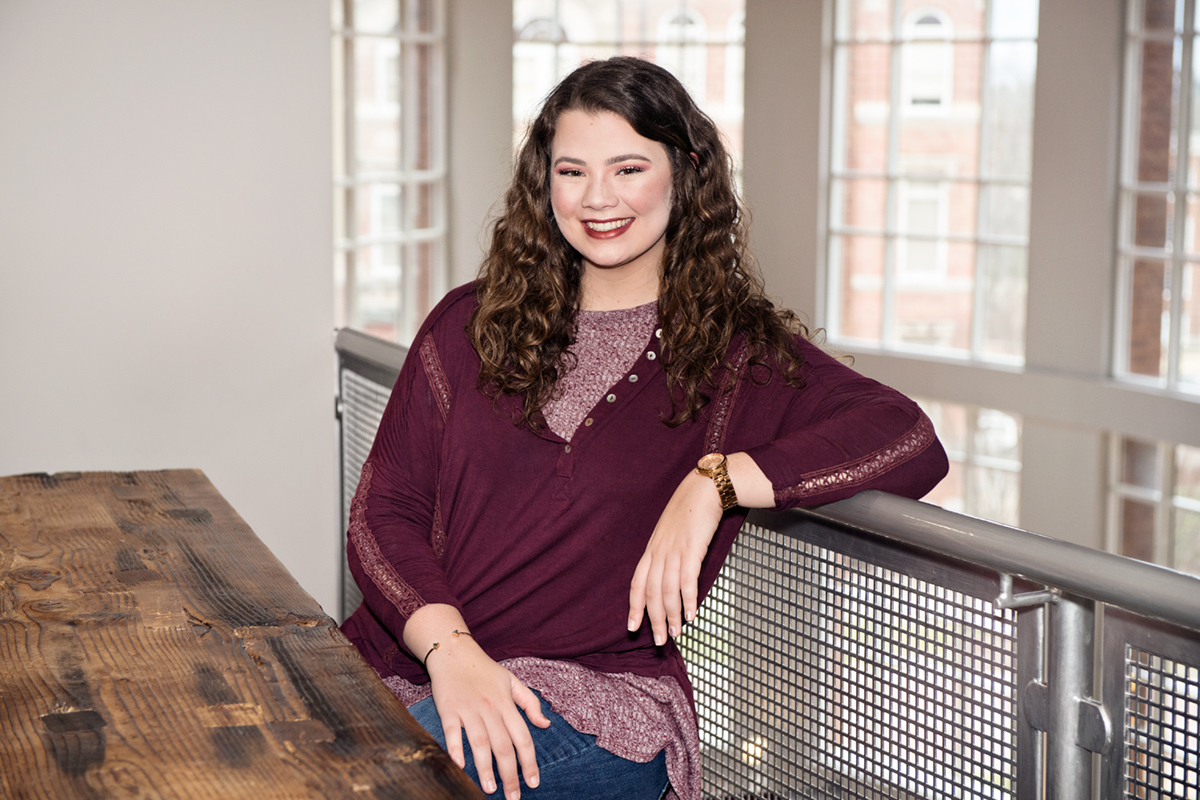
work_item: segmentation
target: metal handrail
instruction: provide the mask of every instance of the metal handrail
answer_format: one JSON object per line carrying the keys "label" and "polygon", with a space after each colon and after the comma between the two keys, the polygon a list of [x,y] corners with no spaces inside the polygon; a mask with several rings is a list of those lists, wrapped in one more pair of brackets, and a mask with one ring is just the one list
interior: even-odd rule
{"label": "metal handrail", "polygon": [[[1200,630],[1200,578],[1171,569],[946,510],[939,507],[877,491],[866,491],[843,501],[795,513],[814,516],[1017,577],[1177,625]],[[774,514],[769,525],[774,528],[786,519]],[[1037,552],[1036,562],[1029,554]]]}
{"label": "metal handrail", "polygon": [[393,383],[400,370],[408,351],[407,347],[349,328],[343,328],[336,331],[335,338],[335,348],[338,353],[389,371],[392,375]]}

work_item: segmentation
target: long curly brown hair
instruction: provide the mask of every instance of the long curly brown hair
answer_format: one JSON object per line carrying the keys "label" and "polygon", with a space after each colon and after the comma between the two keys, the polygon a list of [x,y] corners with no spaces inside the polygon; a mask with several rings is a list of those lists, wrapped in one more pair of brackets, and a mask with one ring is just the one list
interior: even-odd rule
{"label": "long curly brown hair", "polygon": [[666,231],[657,312],[662,334],[663,363],[673,404],[666,422],[674,426],[693,418],[711,399],[718,369],[731,367],[727,355],[735,334],[743,335],[750,347],[750,363],[779,369],[787,383],[798,386],[801,361],[793,346],[794,335],[809,333],[791,311],[776,308],[763,292],[763,285],[746,245],[746,218],[735,190],[732,161],[712,120],[697,107],[683,86],[667,70],[639,58],[620,56],[579,66],[552,91],[529,130],[516,159],[514,176],[493,229],[490,251],[482,263],[476,286],[478,303],[466,330],[482,361],[478,388],[491,396],[516,395],[524,397],[519,422],[536,427],[536,413],[551,399],[556,383],[575,361],[572,353],[580,295],[581,257],[558,229],[551,206],[551,149],[559,116],[567,110],[618,114],[640,135],[665,146],[672,171],[672,208]]}

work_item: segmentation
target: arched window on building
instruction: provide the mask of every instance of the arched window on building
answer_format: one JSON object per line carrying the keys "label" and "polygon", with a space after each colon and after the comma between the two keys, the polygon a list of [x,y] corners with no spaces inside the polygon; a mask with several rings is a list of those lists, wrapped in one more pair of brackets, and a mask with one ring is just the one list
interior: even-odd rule
{"label": "arched window on building", "polygon": [[952,104],[954,62],[953,47],[950,40],[953,30],[950,20],[941,10],[928,8],[915,10],[903,22],[901,54],[902,64],[901,99],[904,112],[929,113],[942,113]]}
{"label": "arched window on building", "polygon": [[683,8],[669,12],[660,18],[657,27],[655,61],[673,73],[685,86],[697,102],[703,104],[707,99],[707,25],[700,15],[690,9]]}
{"label": "arched window on building", "polygon": [[516,33],[513,51],[513,120],[524,122],[536,112],[542,101],[557,82],[564,67],[573,67],[579,58],[570,44],[566,31],[557,20],[542,17],[533,19],[522,25]]}
{"label": "arched window on building", "polygon": [[513,0],[513,100],[514,146],[522,142],[527,125],[552,87],[581,62],[621,54],[634,55],[658,63],[679,78],[724,134],[740,177],[743,118],[745,0],[705,0],[702,16],[692,0],[534,0]]}
{"label": "arched window on building", "polygon": [[1017,365],[1023,360],[1034,68],[1036,63],[1036,4],[1014,4],[955,3],[954,16],[925,4],[908,11],[893,24],[891,13],[900,3],[837,4],[831,92],[828,319],[829,338],[871,342],[890,350]]}

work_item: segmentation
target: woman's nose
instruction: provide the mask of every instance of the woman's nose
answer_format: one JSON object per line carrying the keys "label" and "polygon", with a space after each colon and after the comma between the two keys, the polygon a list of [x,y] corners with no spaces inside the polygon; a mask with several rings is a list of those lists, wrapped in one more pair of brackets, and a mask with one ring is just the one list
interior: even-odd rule
{"label": "woman's nose", "polygon": [[596,176],[589,180],[584,199],[584,206],[591,208],[607,208],[615,205],[617,201],[606,176]]}

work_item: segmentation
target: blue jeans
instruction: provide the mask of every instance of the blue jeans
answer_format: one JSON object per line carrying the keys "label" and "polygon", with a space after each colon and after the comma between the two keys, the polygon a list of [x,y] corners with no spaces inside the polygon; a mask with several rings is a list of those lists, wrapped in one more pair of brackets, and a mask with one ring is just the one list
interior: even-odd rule
{"label": "blue jeans", "polygon": [[[638,763],[621,758],[598,746],[594,736],[578,732],[542,701],[542,711],[552,723],[546,730],[530,724],[529,729],[534,743],[540,774],[539,786],[531,790],[522,779],[521,797],[542,800],[574,800],[610,798],[624,800],[657,800],[664,794],[668,784],[664,752],[660,753],[649,763]],[[409,707],[410,714],[445,748],[446,743],[439,716],[432,698],[428,698]],[[464,737],[465,773],[478,785],[479,781],[469,744]],[[498,790],[487,797],[500,799],[504,797],[499,775],[495,773]]]}

